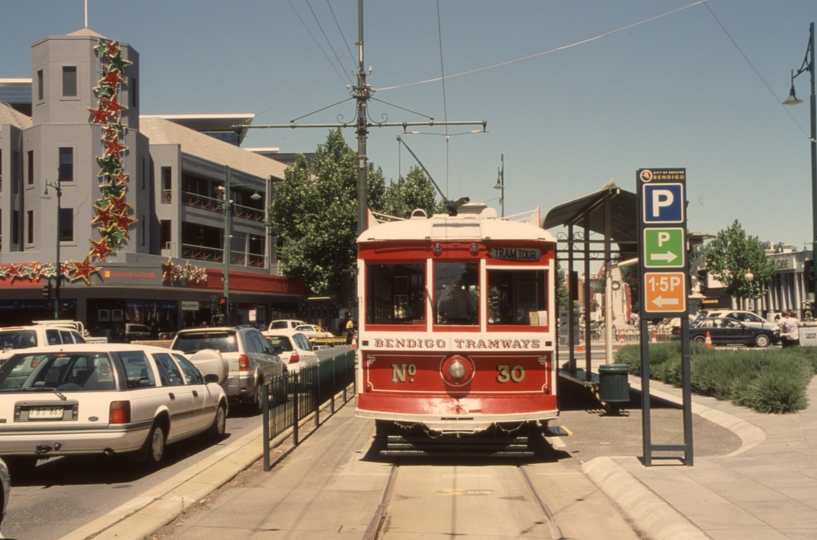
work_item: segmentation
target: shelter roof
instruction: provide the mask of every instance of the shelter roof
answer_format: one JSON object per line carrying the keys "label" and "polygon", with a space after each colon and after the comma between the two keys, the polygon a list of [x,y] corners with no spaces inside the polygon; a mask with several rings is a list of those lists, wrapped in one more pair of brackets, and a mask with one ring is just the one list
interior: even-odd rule
{"label": "shelter roof", "polygon": [[[577,225],[583,227],[585,214],[589,214],[589,231],[604,235],[605,231],[604,208],[605,197],[609,193],[611,197],[611,240],[616,243],[627,243],[637,241],[638,230],[637,217],[637,199],[636,194],[620,189],[612,180],[596,191],[555,207],[549,210],[542,221],[542,228],[549,229],[559,226]],[[633,251],[632,244],[625,248],[620,246],[622,251]]]}

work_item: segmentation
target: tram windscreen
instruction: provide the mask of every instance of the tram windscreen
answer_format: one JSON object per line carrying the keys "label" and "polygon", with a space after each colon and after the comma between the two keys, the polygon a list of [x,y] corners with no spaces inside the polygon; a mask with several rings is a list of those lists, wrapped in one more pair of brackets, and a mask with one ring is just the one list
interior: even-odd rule
{"label": "tram windscreen", "polygon": [[366,324],[415,324],[424,322],[425,316],[425,264],[369,264],[366,268],[367,275],[366,292]]}
{"label": "tram windscreen", "polygon": [[445,324],[470,325],[479,323],[479,265],[475,263],[435,263],[434,269],[435,324]]}
{"label": "tram windscreen", "polygon": [[488,324],[515,325],[527,325],[542,326],[547,325],[547,270],[507,270],[487,269],[488,283]]}

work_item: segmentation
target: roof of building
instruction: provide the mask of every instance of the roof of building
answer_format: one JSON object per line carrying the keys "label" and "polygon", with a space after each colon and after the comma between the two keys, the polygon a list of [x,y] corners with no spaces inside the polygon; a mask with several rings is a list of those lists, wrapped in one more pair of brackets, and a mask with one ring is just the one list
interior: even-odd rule
{"label": "roof of building", "polygon": [[[252,123],[255,115],[251,113],[239,113],[237,114],[175,114],[149,115],[165,119],[199,132],[229,132],[236,131],[231,127],[239,125],[248,126]],[[247,135],[247,128],[238,129],[239,145]],[[145,118],[148,114],[140,117]]]}
{"label": "roof of building", "polygon": [[21,129],[27,129],[32,126],[32,122],[31,118],[17,111],[6,103],[0,103],[0,125],[9,124],[13,125]]}
{"label": "roof of building", "polygon": [[172,121],[156,116],[140,116],[140,131],[149,138],[152,145],[161,144],[180,144],[183,153],[191,155],[213,162],[229,166],[230,168],[263,178],[284,178],[286,165],[243,149],[180,125]]}
{"label": "roof of building", "polygon": [[87,36],[108,39],[103,36],[86,27],[73,32],[66,35],[71,36]]}

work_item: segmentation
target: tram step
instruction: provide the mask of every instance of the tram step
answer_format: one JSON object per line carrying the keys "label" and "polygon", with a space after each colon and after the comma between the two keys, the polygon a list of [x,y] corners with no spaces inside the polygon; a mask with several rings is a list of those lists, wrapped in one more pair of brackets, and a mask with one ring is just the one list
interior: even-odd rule
{"label": "tram step", "polygon": [[527,437],[504,438],[478,437],[467,436],[461,437],[444,436],[436,438],[420,437],[388,436],[386,443],[386,448],[381,451],[382,455],[459,455],[485,456],[509,456],[520,457],[534,455],[529,449]]}

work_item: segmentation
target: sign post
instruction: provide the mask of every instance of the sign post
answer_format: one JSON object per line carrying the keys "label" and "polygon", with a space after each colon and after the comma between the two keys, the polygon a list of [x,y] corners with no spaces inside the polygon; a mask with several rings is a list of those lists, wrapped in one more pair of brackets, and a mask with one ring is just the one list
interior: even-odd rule
{"label": "sign post", "polygon": [[[693,461],[688,311],[689,270],[686,243],[686,169],[639,169],[636,176],[638,204],[639,247],[641,298],[640,340],[642,373],[642,428],[644,466],[651,466],[653,451],[684,450],[686,465],[693,466]],[[651,338],[648,328],[649,320],[667,318],[681,318],[681,337],[684,444],[651,444],[650,406],[649,351]]]}

